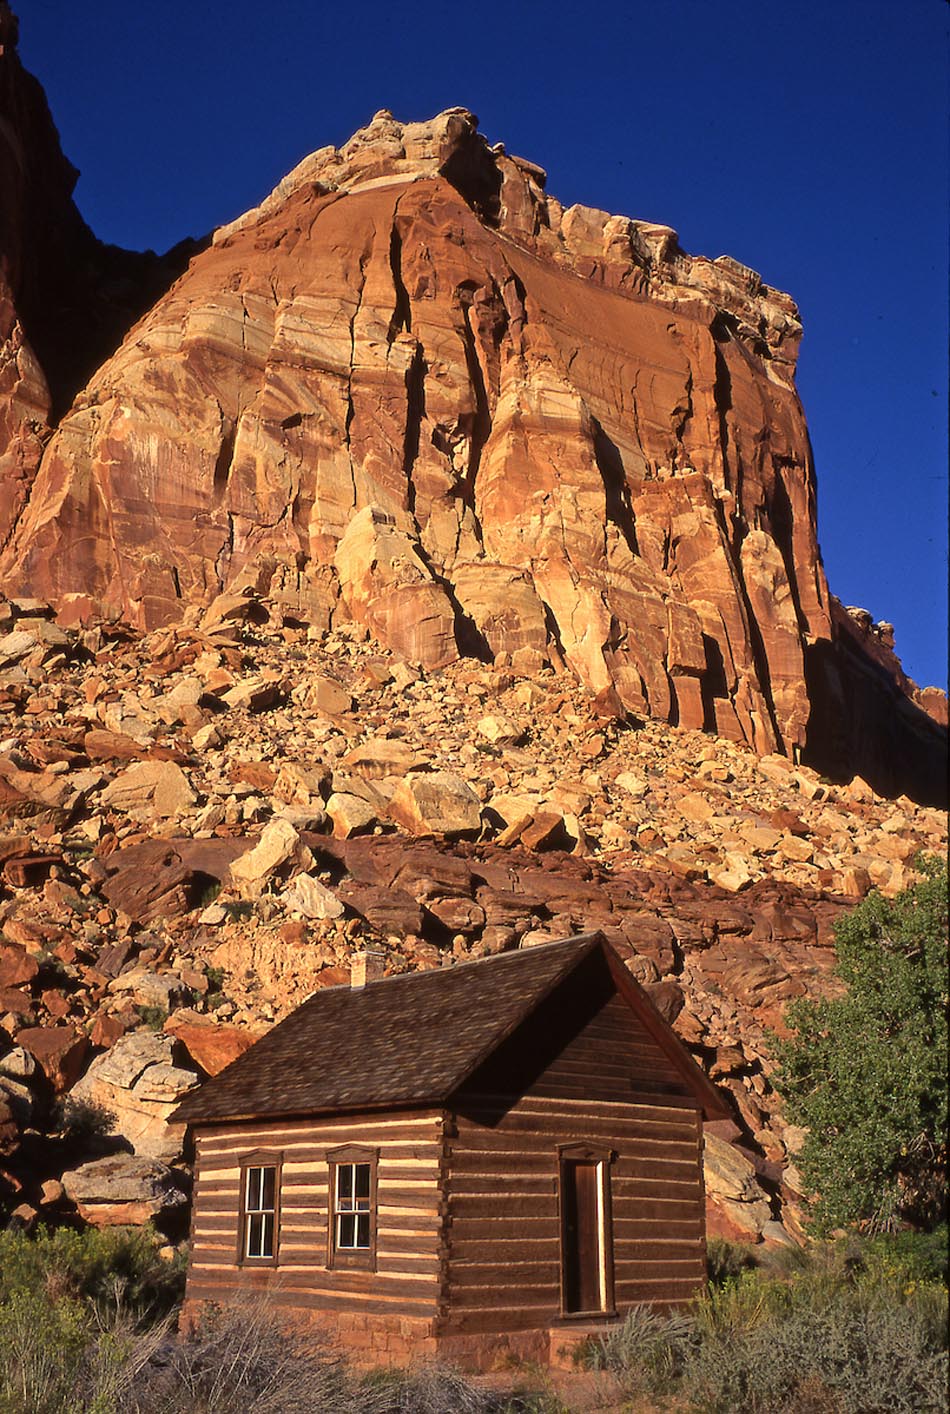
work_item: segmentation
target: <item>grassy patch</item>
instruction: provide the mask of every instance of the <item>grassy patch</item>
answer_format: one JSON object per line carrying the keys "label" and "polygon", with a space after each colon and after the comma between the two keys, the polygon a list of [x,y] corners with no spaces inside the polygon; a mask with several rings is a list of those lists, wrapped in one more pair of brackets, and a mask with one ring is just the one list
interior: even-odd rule
{"label": "grassy patch", "polygon": [[872,1414],[941,1414],[946,1408],[947,1364],[946,1229],[925,1238],[909,1234],[894,1238],[848,1239],[800,1252],[779,1252],[768,1268],[742,1266],[738,1253],[715,1252],[719,1280],[688,1312],[663,1316],[640,1306],[631,1312],[621,1327],[590,1352],[590,1363],[612,1371],[631,1397],[677,1398],[677,1407],[701,1414]]}
{"label": "grassy patch", "polygon": [[263,1300],[205,1308],[199,1320],[178,1336],[172,1330],[184,1272],[158,1256],[158,1240],[147,1231],[119,1230],[0,1235],[0,1414],[243,1414],[484,1414],[565,1414],[558,1404],[532,1392],[486,1390],[451,1368],[433,1365],[407,1371],[354,1372],[340,1353],[313,1326],[282,1317]]}

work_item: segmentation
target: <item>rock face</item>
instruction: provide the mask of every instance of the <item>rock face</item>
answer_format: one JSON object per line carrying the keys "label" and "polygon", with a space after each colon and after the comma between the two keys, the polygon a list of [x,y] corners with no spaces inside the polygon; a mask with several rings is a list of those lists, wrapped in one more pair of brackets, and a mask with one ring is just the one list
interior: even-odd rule
{"label": "rock face", "polygon": [[[317,625],[354,619],[403,656],[437,669],[464,653],[545,656],[630,712],[713,732],[765,752],[824,755],[838,773],[868,768],[860,749],[844,759],[833,729],[836,706],[863,717],[862,659],[847,684],[815,533],[814,485],[807,432],[793,378],[801,327],[793,301],[732,260],[686,256],[671,229],[576,206],[566,210],[546,192],[542,169],[486,144],[471,113],[453,108],[427,123],[400,124],[385,110],[340,149],[322,148],[303,161],[260,206],[225,228],[97,371],[53,435],[0,566],[6,587],[86,602],[147,628],[180,618],[184,606],[254,587]],[[883,714],[924,743],[911,770],[923,791],[936,739],[924,700],[904,680]],[[41,389],[24,354],[15,397],[42,411]],[[32,441],[6,477],[28,483],[38,458]],[[872,756],[893,732],[885,726],[869,735]]]}
{"label": "rock face", "polygon": [[0,3],[0,278],[0,476],[4,489],[0,510],[0,543],[5,542],[35,475],[52,422],[67,408],[73,395],[116,347],[132,323],[165,291],[198,245],[188,240],[164,257],[123,251],[99,242],[83,221],[71,198],[78,174],[63,155],[41,85],[21,67],[16,51],[18,22],[6,3]]}

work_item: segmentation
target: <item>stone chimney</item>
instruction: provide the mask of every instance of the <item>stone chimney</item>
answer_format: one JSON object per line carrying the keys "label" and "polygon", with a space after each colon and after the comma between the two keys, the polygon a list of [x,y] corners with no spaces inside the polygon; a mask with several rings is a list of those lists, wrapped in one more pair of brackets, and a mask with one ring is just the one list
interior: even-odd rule
{"label": "stone chimney", "polygon": [[385,956],[382,952],[366,950],[355,953],[351,962],[351,987],[355,989],[364,987],[367,983],[381,979],[384,973],[385,961]]}

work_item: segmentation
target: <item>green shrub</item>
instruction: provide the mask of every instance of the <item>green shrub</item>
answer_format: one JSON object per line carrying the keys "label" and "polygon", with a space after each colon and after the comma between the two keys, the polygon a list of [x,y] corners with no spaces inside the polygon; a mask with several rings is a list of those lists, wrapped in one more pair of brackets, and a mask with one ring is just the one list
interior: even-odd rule
{"label": "green shrub", "polygon": [[629,1311],[622,1324],[590,1348],[590,1364],[595,1368],[607,1369],[613,1374],[629,1396],[662,1395],[671,1391],[686,1368],[692,1346],[698,1338],[695,1322],[690,1316],[677,1313],[669,1314],[654,1311],[648,1306],[639,1303]]}
{"label": "green shrub", "polygon": [[[946,1258],[939,1250],[939,1235],[898,1234],[871,1238],[856,1236],[804,1250],[782,1249],[766,1267],[745,1267],[713,1286],[684,1314],[665,1315],[640,1307],[590,1355],[590,1363],[612,1370],[630,1397],[675,1395],[677,1407],[703,1414],[885,1414],[927,1414],[945,1410],[948,1302],[945,1281],[934,1277]],[[738,1254],[715,1249],[720,1266],[738,1261]]]}
{"label": "green shrub", "polygon": [[816,1310],[803,1305],[790,1310],[780,1319],[762,1319],[743,1329],[729,1328],[707,1332],[693,1352],[684,1374],[683,1388],[692,1407],[704,1414],[734,1414],[738,1409],[754,1414],[826,1414],[942,1414],[946,1407],[947,1354],[933,1348],[926,1325],[913,1307],[888,1304],[866,1306],[851,1296]]}
{"label": "green shrub", "polygon": [[946,1143],[948,1117],[947,1050],[947,867],[938,860],[919,862],[928,877],[889,900],[874,892],[835,927],[838,974],[848,990],[842,998],[792,1001],[785,1018],[795,1034],[777,1047],[780,1069],[774,1081],[786,1099],[789,1116],[809,1131],[797,1164],[815,1197],[813,1216],[819,1233],[858,1222],[869,1230],[890,1230],[905,1220],[930,1227],[947,1214]]}
{"label": "green shrub", "polygon": [[106,1107],[94,1102],[68,1096],[55,1106],[52,1118],[54,1128],[62,1133],[65,1138],[78,1142],[85,1142],[106,1136],[114,1131],[118,1117]]}
{"label": "green shrub", "polygon": [[157,1032],[161,1032],[168,1017],[168,1011],[160,1005],[138,1005],[135,1009],[142,1023],[150,1029]]}
{"label": "green shrub", "polygon": [[706,1265],[708,1281],[715,1286],[721,1286],[729,1279],[738,1276],[742,1271],[754,1268],[758,1263],[752,1248],[746,1243],[731,1242],[722,1238],[711,1238],[707,1243]]}
{"label": "green shrub", "polygon": [[89,1229],[81,1232],[63,1228],[53,1231],[41,1230],[34,1236],[12,1231],[0,1232],[0,1305],[18,1296],[32,1297],[40,1293],[53,1303],[61,1299],[92,1303],[101,1318],[110,1318],[123,1310],[144,1321],[157,1321],[174,1309],[182,1298],[184,1286],[184,1258],[169,1262],[158,1255],[160,1241],[152,1229]]}
{"label": "green shrub", "polygon": [[141,1332],[124,1314],[117,1315],[104,1325],[95,1319],[90,1304],[64,1296],[52,1301],[43,1291],[18,1290],[0,1304],[0,1414],[119,1414],[135,1406],[127,1404],[141,1371],[153,1357],[164,1334],[163,1324]]}

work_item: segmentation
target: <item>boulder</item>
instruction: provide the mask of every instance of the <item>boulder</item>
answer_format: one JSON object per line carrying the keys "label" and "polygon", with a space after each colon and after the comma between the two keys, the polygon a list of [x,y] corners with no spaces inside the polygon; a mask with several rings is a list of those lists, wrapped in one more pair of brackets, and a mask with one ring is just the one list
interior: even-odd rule
{"label": "boulder", "polygon": [[757,1180],[755,1165],[733,1145],[707,1131],[704,1137],[703,1163],[707,1205],[707,1229],[711,1235],[725,1236],[737,1240],[759,1240],[766,1223],[772,1219],[769,1199]]}
{"label": "boulder", "polygon": [[302,861],[305,852],[309,857],[309,852],[301,843],[299,834],[290,822],[279,817],[271,820],[264,828],[254,847],[231,862],[230,871],[232,881],[245,895],[252,897],[258,895],[276,873],[296,860]]}
{"label": "boulder", "polygon": [[389,813],[392,819],[413,835],[440,835],[448,837],[475,836],[481,830],[481,805],[473,790],[461,777],[450,771],[440,770],[427,773],[412,773],[399,784],[389,803]]}
{"label": "boulder", "polygon": [[209,1076],[216,1075],[252,1045],[260,1033],[257,1031],[224,1023],[177,1021],[170,1017],[165,1030],[183,1045],[194,1063]]}
{"label": "boulder", "polygon": [[168,1120],[180,1098],[199,1083],[195,1073],[175,1063],[172,1038],[152,1032],[137,1032],[120,1039],[111,1050],[94,1060],[72,1092],[75,1097],[103,1107],[116,1115],[116,1133],[127,1140],[136,1155],[172,1161],[180,1152],[184,1131],[184,1125],[169,1125]]}
{"label": "boulder", "polygon": [[71,1089],[82,1072],[90,1044],[88,1036],[76,1026],[71,1025],[27,1028],[18,1032],[16,1038],[18,1046],[29,1053],[39,1066],[57,1094]]}
{"label": "boulder", "polygon": [[291,883],[282,896],[286,906],[308,918],[319,920],[337,918],[343,915],[344,907],[335,894],[311,874],[301,873]]}
{"label": "boulder", "polygon": [[188,1203],[188,1197],[175,1173],[162,1161],[126,1154],[116,1154],[87,1163],[62,1175],[62,1184],[66,1194],[86,1222],[98,1227],[121,1225],[139,1227],[172,1211],[180,1210]]}
{"label": "boulder", "polygon": [[117,810],[143,822],[158,819],[176,818],[189,811],[195,804],[197,798],[180,766],[170,761],[147,760],[130,765],[103,791],[100,799],[103,807]]}

